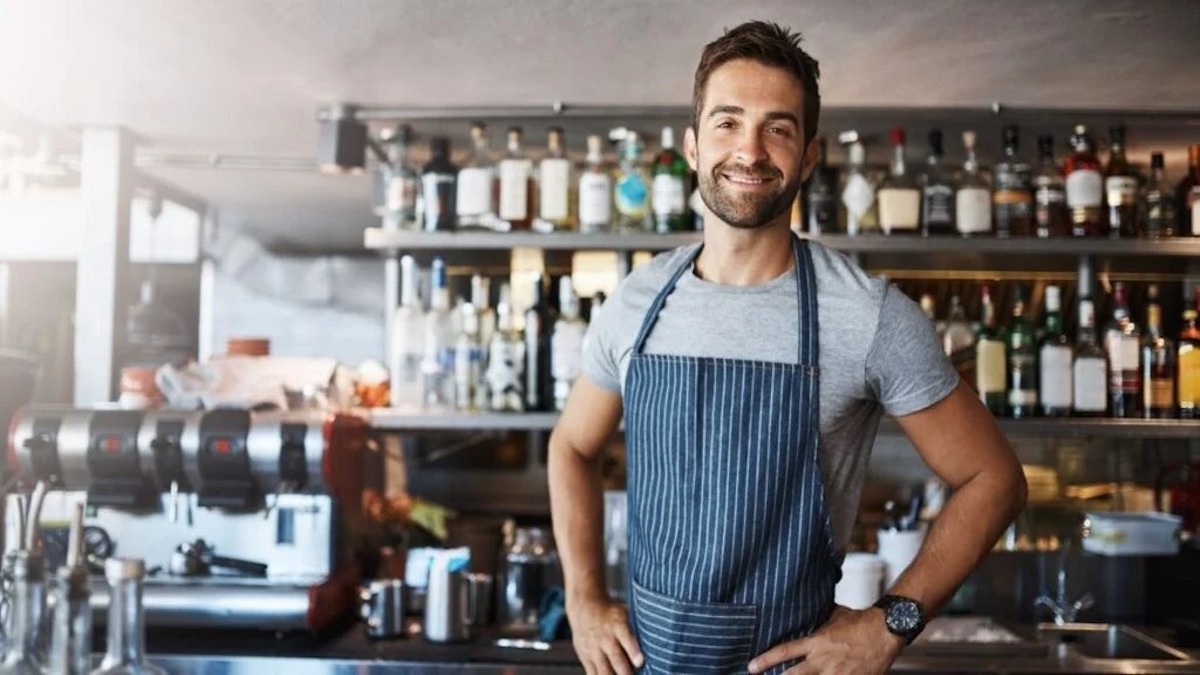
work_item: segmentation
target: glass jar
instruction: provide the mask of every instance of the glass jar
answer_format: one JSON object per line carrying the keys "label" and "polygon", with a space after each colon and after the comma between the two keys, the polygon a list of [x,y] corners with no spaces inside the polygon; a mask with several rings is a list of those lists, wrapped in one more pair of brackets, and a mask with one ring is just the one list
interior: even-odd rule
{"label": "glass jar", "polygon": [[505,551],[501,582],[499,586],[498,618],[502,631],[516,635],[531,635],[537,631],[540,606],[543,598],[548,590],[562,584],[561,566],[551,531],[547,528],[528,527],[515,529],[510,544]]}

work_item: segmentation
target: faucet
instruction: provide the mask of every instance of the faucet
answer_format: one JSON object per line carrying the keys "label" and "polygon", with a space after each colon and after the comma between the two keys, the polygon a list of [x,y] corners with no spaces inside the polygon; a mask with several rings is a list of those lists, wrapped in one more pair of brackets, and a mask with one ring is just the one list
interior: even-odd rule
{"label": "faucet", "polygon": [[1064,538],[1059,555],[1059,562],[1057,574],[1057,592],[1053,598],[1044,592],[1035,599],[1035,608],[1048,608],[1053,614],[1055,625],[1060,626],[1075,622],[1078,613],[1093,606],[1094,600],[1090,593],[1086,593],[1074,601],[1067,601],[1067,561],[1070,553],[1071,543],[1070,538]]}

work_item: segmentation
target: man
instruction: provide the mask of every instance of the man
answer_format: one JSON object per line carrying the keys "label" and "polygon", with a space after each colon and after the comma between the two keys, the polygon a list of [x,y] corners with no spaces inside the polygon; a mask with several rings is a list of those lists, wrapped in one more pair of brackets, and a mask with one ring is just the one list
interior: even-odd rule
{"label": "man", "polygon": [[[734,28],[705,48],[695,75],[693,127],[685,134],[685,151],[707,208],[703,243],[668,252],[628,276],[594,319],[583,369],[551,438],[549,466],[552,513],[566,580],[568,612],[577,652],[588,673],[693,672],[882,673],[954,591],[1024,505],[1025,484],[1019,464],[987,411],[951,368],[921,310],[884,280],[869,276],[842,256],[790,234],[788,213],[800,185],[817,162],[818,64],[798,46],[801,37],[777,25],[755,22]],[[833,591],[857,509],[867,459],[882,410],[893,416],[931,469],[955,490],[914,561],[877,607],[858,612],[833,605]],[[628,453],[629,613],[606,597],[601,551],[600,456],[623,415]]]}

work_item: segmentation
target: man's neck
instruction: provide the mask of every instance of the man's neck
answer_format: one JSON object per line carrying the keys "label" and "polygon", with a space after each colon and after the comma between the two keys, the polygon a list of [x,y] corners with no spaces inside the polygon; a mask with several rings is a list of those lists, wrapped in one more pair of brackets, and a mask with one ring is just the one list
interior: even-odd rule
{"label": "man's neck", "polygon": [[705,224],[704,245],[695,263],[695,273],[704,280],[719,284],[739,286],[751,286],[764,284],[782,275],[793,266],[793,256],[790,230],[786,219],[754,229],[744,229],[734,228],[720,221]]}

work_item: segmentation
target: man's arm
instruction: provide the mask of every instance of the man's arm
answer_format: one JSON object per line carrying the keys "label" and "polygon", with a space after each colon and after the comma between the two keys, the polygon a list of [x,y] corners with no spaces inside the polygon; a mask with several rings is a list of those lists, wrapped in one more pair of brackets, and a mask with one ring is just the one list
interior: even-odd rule
{"label": "man's arm", "polygon": [[[948,600],[1025,505],[1026,487],[1022,469],[1006,438],[974,392],[961,380],[948,396],[928,408],[896,419],[930,469],[951,487],[954,493],[934,523],[915,559],[889,592],[915,599],[929,617]],[[787,673],[886,673],[904,643],[887,631],[882,610],[872,608],[861,612],[837,608],[829,622],[809,637],[772,648],[752,661],[751,672],[760,672],[776,664],[802,658],[804,662]]]}
{"label": "man's arm", "polygon": [[551,435],[549,446],[548,467],[551,509],[555,537],[563,568],[568,616],[571,623],[576,652],[588,673],[633,674],[633,666],[641,667],[642,657],[637,642],[630,630],[625,612],[607,597],[602,548],[603,500],[601,474],[603,454],[622,417],[622,401],[619,395],[596,385],[585,374],[574,383],[564,410]]}

